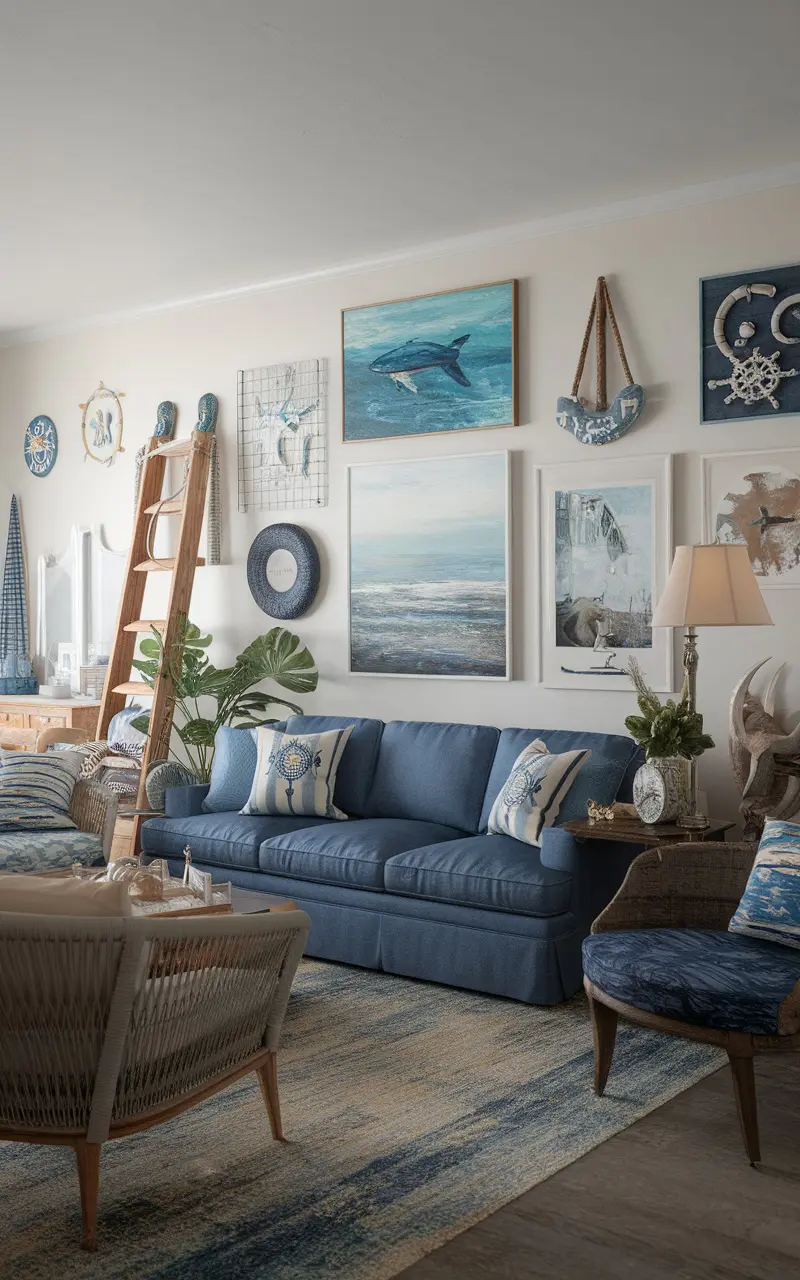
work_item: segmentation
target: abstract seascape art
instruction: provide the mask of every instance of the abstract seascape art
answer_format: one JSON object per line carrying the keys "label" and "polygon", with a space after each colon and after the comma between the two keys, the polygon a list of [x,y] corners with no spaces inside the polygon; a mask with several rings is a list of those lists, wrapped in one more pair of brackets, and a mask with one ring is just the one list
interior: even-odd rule
{"label": "abstract seascape art", "polygon": [[349,524],[350,668],[353,673],[398,676],[510,679],[509,574],[509,463],[506,451],[485,454],[350,466],[349,471]]}
{"label": "abstract seascape art", "polygon": [[702,376],[701,401],[703,422],[717,422],[800,413],[800,265],[755,270],[703,279],[701,283]]}
{"label": "abstract seascape art", "polygon": [[343,378],[343,433],[345,441],[378,439],[517,424],[516,383],[516,280],[343,310],[342,316]]}
{"label": "abstract seascape art", "polygon": [[702,458],[704,534],[705,541],[745,545],[755,574],[764,588],[800,586],[800,448],[730,454],[708,455]]}
{"label": "abstract seascape art", "polygon": [[541,468],[542,618],[541,661],[543,682],[550,687],[629,690],[628,661],[635,655],[652,686],[662,692],[672,689],[671,648],[666,631],[650,627],[658,592],[667,575],[670,555],[670,457],[660,457]]}

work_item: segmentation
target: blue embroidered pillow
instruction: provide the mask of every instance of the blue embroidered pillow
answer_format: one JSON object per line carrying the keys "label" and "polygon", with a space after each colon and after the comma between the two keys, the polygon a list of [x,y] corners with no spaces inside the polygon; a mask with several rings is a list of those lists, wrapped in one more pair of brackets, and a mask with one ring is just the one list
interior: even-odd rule
{"label": "blue embroidered pillow", "polygon": [[78,753],[69,751],[40,753],[0,751],[0,832],[18,831],[74,829],[76,824],[67,815],[83,759]]}
{"label": "blue embroidered pillow", "polygon": [[540,846],[542,828],[554,824],[562,800],[591,754],[590,750],[577,750],[556,755],[548,753],[546,745],[538,738],[524,748],[517,758],[509,776],[493,805],[488,824],[488,832],[509,835],[522,842],[536,846]]}
{"label": "blue embroidered pillow", "polygon": [[338,767],[353,726],[342,729],[304,735],[291,734],[261,726],[257,732],[257,763],[249,798],[240,813],[343,819],[348,818],[332,802]]}
{"label": "blue embroidered pillow", "polygon": [[766,823],[749,879],[740,903],[728,926],[730,931],[800,948],[800,824],[776,819],[769,819]]}

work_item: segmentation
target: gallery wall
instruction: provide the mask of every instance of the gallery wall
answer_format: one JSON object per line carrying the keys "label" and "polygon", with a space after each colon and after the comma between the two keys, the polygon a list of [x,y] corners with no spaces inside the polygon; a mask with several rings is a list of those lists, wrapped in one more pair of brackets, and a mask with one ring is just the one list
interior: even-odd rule
{"label": "gallery wall", "polygon": [[[257,532],[274,519],[290,519],[311,531],[322,556],[322,585],[313,609],[294,625],[318,661],[321,677],[318,692],[304,700],[307,710],[345,714],[619,731],[634,702],[631,693],[547,689],[538,684],[538,626],[536,465],[674,453],[674,534],[676,542],[701,541],[700,454],[800,444],[798,417],[700,426],[699,398],[698,277],[796,261],[800,188],[792,187],[515,243],[499,243],[468,254],[447,254],[104,324],[0,351],[0,496],[5,511],[12,490],[20,497],[31,578],[39,554],[63,549],[73,523],[103,525],[111,546],[125,548],[131,529],[135,452],[154,428],[157,402],[169,398],[179,405],[178,435],[192,429],[199,395],[210,390],[219,396],[223,508],[223,564],[198,571],[191,617],[215,636],[213,659],[222,664],[272,623],[251,600],[244,573],[248,548]],[[474,453],[493,449],[512,450],[513,682],[349,676],[346,580],[346,464]],[[508,278],[519,278],[520,424],[514,428],[345,444],[341,443],[340,310],[345,307]],[[329,360],[329,506],[286,513],[237,512],[236,375],[241,368],[322,356]],[[555,424],[556,399],[570,388],[595,277],[602,272],[609,280],[634,377],[646,387],[647,403],[641,420],[620,442],[593,451]],[[765,593],[776,628],[701,633],[700,701],[709,728],[720,746],[701,763],[701,787],[709,792],[712,811],[726,817],[737,804],[727,759],[727,710],[732,686],[749,665],[770,654],[789,663],[778,706],[800,712],[800,661],[797,657],[800,589]],[[78,406],[100,381],[124,393],[124,452],[108,469],[84,458]],[[25,424],[41,412],[53,417],[59,432],[60,458],[48,478],[33,478],[23,462]],[[614,359],[609,360],[610,391],[624,385]],[[146,612],[157,617],[159,581]],[[108,280],[108,310],[117,306],[112,279]]]}

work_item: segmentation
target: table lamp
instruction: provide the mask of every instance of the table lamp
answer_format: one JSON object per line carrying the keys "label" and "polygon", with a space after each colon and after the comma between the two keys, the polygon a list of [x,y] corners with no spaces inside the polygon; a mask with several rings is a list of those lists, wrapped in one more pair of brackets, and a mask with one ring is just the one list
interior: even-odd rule
{"label": "table lamp", "polygon": [[[747,547],[743,545],[715,545],[677,546],[667,584],[652,618],[652,627],[686,627],[683,660],[690,709],[696,710],[696,680],[699,659],[696,628],[708,626],[750,626],[773,625],[751,565]],[[708,825],[707,817],[697,810],[697,762],[693,759],[690,764],[690,810],[680,824],[688,828],[701,829]]]}

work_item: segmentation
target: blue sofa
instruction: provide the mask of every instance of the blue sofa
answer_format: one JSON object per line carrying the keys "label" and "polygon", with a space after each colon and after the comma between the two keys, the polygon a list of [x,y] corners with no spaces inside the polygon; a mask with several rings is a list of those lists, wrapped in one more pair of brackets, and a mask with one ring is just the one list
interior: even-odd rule
{"label": "blue sofa", "polygon": [[255,765],[255,749],[222,799],[229,811],[207,812],[208,786],[174,788],[167,794],[167,816],[150,820],[141,829],[144,854],[170,858],[176,871],[187,843],[197,866],[239,886],[290,897],[312,917],[308,955],[542,1004],[558,1003],[576,993],[582,985],[581,946],[593,919],[614,895],[639,847],[611,841],[577,841],[557,825],[544,832],[541,850],[486,829],[492,804],[523,747],[539,736],[554,753],[588,746],[592,753],[564,801],[558,821],[585,815],[588,800],[630,800],[633,776],[642,759],[632,740],[616,735],[464,725],[296,715],[285,723],[286,732],[302,734],[355,725],[338,770],[334,801],[351,820],[240,815]]}

